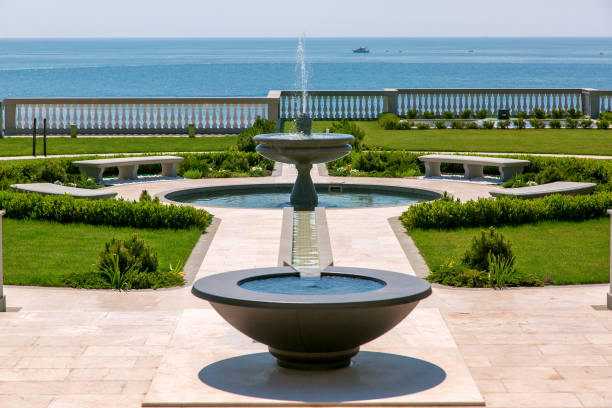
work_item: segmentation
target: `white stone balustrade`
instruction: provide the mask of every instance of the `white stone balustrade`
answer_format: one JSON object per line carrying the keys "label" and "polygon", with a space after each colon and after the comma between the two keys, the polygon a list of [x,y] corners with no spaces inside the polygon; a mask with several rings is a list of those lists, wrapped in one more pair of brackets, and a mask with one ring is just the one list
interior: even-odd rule
{"label": "white stone balustrade", "polygon": [[[258,116],[276,121],[296,119],[303,111],[301,91],[270,91],[266,98],[245,97],[241,98],[47,98],[5,99],[2,103],[5,134],[31,134],[34,117],[41,127],[44,117],[48,122],[48,134],[69,134],[71,125],[76,125],[79,134],[183,134],[188,132],[188,126],[193,123],[197,133],[237,133],[251,126]],[[381,112],[391,112],[404,117],[410,110],[416,110],[420,114],[427,111],[439,115],[446,111],[450,111],[457,115],[468,109],[474,112],[484,109],[491,115],[496,115],[499,109],[509,109],[513,115],[522,110],[531,114],[536,107],[550,114],[553,109],[568,110],[572,108],[594,118],[598,118],[601,112],[612,111],[612,90],[603,90],[571,88],[565,89],[513,89],[475,88],[449,89],[412,88],[408,89],[308,91],[305,110],[313,119],[376,119]],[[0,115],[0,131],[2,128],[2,115]]]}
{"label": "white stone balustrade", "polygon": [[48,134],[69,134],[71,125],[76,125],[79,134],[164,134],[187,133],[189,124],[194,124],[197,133],[237,133],[250,127],[257,117],[270,118],[276,119],[278,115],[278,99],[274,98],[38,98],[16,99],[11,98],[3,100],[5,131],[7,135],[31,133],[35,117],[41,127],[43,118],[47,118]]}

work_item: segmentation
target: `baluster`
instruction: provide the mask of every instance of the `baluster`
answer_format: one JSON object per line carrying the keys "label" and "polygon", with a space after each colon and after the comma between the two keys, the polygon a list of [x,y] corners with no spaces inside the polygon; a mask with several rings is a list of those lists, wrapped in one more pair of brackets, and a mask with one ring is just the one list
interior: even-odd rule
{"label": "baluster", "polygon": [[204,115],[202,127],[203,129],[207,129],[211,127],[209,124],[210,117],[209,116],[209,107],[208,103],[203,105],[204,109]]}
{"label": "baluster", "polygon": [[220,127],[217,123],[217,109],[218,105],[216,104],[212,104],[214,105],[211,105],[212,114],[211,129],[216,129]]}

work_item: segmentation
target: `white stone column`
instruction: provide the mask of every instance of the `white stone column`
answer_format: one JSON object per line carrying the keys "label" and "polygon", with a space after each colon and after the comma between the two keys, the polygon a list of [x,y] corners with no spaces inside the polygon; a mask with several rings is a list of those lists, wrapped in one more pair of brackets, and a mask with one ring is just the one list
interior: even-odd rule
{"label": "white stone column", "polygon": [[[607,294],[607,308],[611,310],[612,310],[612,216],[611,219],[611,233],[610,254],[611,255],[610,262],[610,290]],[[612,210],[607,210],[608,215],[612,215]]]}
{"label": "white stone column", "polygon": [[0,312],[6,312],[6,298],[3,292],[3,273],[2,240],[2,218],[6,211],[0,209]]}

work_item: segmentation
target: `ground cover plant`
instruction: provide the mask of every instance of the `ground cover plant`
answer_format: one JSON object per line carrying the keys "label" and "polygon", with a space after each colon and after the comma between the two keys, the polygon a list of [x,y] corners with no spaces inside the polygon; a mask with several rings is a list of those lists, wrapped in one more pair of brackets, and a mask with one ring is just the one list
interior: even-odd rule
{"label": "ground cover plant", "polygon": [[[605,217],[578,222],[570,221],[548,221],[517,226],[508,226],[496,227],[497,232],[502,233],[506,240],[511,242],[513,254],[515,258],[514,267],[524,279],[532,279],[532,284],[555,284],[559,285],[570,284],[603,283],[609,281],[609,220]],[[462,268],[458,266],[474,238],[481,234],[482,228],[460,228],[452,230],[412,229],[409,233],[423,256],[430,270],[439,277],[450,275],[445,271]],[[471,282],[482,280],[487,274],[468,273],[458,279],[466,287]],[[481,286],[490,286],[489,282],[484,282]],[[507,285],[513,285],[511,279]]]}
{"label": "ground cover plant", "polygon": [[[110,284],[99,276],[96,265],[105,243],[112,239],[129,240],[135,234],[147,244],[157,255],[159,273],[167,276],[171,270],[170,264],[175,266],[177,262],[187,260],[202,231],[198,228],[178,229],[142,229],[130,227],[115,227],[100,225],[72,224],[33,220],[17,220],[6,217],[3,221],[4,243],[4,283],[11,285],[90,287],[99,288],[111,288]],[[182,283],[181,279],[174,278],[169,284],[160,286],[171,286]],[[174,276],[180,276],[177,271]]]}
{"label": "ground cover plant", "polygon": [[[527,130],[515,129],[435,129],[428,125],[429,129],[391,130],[385,130],[381,128],[377,121],[351,121],[359,126],[366,134],[363,143],[367,148],[377,148],[385,150],[401,150],[434,152],[439,151],[467,152],[536,153],[583,154],[612,155],[612,138],[609,130],[599,129],[531,129]],[[323,132],[331,127],[332,121],[313,121],[313,132]],[[282,127],[282,131],[290,131],[295,129],[294,122],[284,121]]]}
{"label": "ground cover plant", "polygon": [[[47,155],[79,154],[136,153],[171,152],[194,152],[225,151],[236,145],[238,136],[232,135],[230,136],[210,136],[193,138],[183,137],[153,137],[139,136],[131,137],[109,137],[105,138],[87,137],[74,138],[64,137],[51,137],[47,139]],[[0,156],[26,156],[32,154],[32,139],[28,137],[6,137],[0,139]],[[41,138],[39,137],[36,149],[39,156],[43,155],[43,144]]]}

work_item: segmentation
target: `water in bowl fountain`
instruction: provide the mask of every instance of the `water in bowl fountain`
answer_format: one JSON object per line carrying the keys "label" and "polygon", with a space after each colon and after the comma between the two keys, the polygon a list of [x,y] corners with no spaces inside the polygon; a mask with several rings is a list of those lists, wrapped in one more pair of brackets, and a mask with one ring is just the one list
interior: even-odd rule
{"label": "water in bowl fountain", "polygon": [[240,283],[240,287],[250,290],[259,292],[294,295],[338,295],[365,292],[379,289],[385,286],[385,283],[377,280],[360,277],[352,277],[328,275],[323,274],[319,279],[307,278],[303,278],[299,276],[291,276],[273,277],[249,280],[245,282]]}

